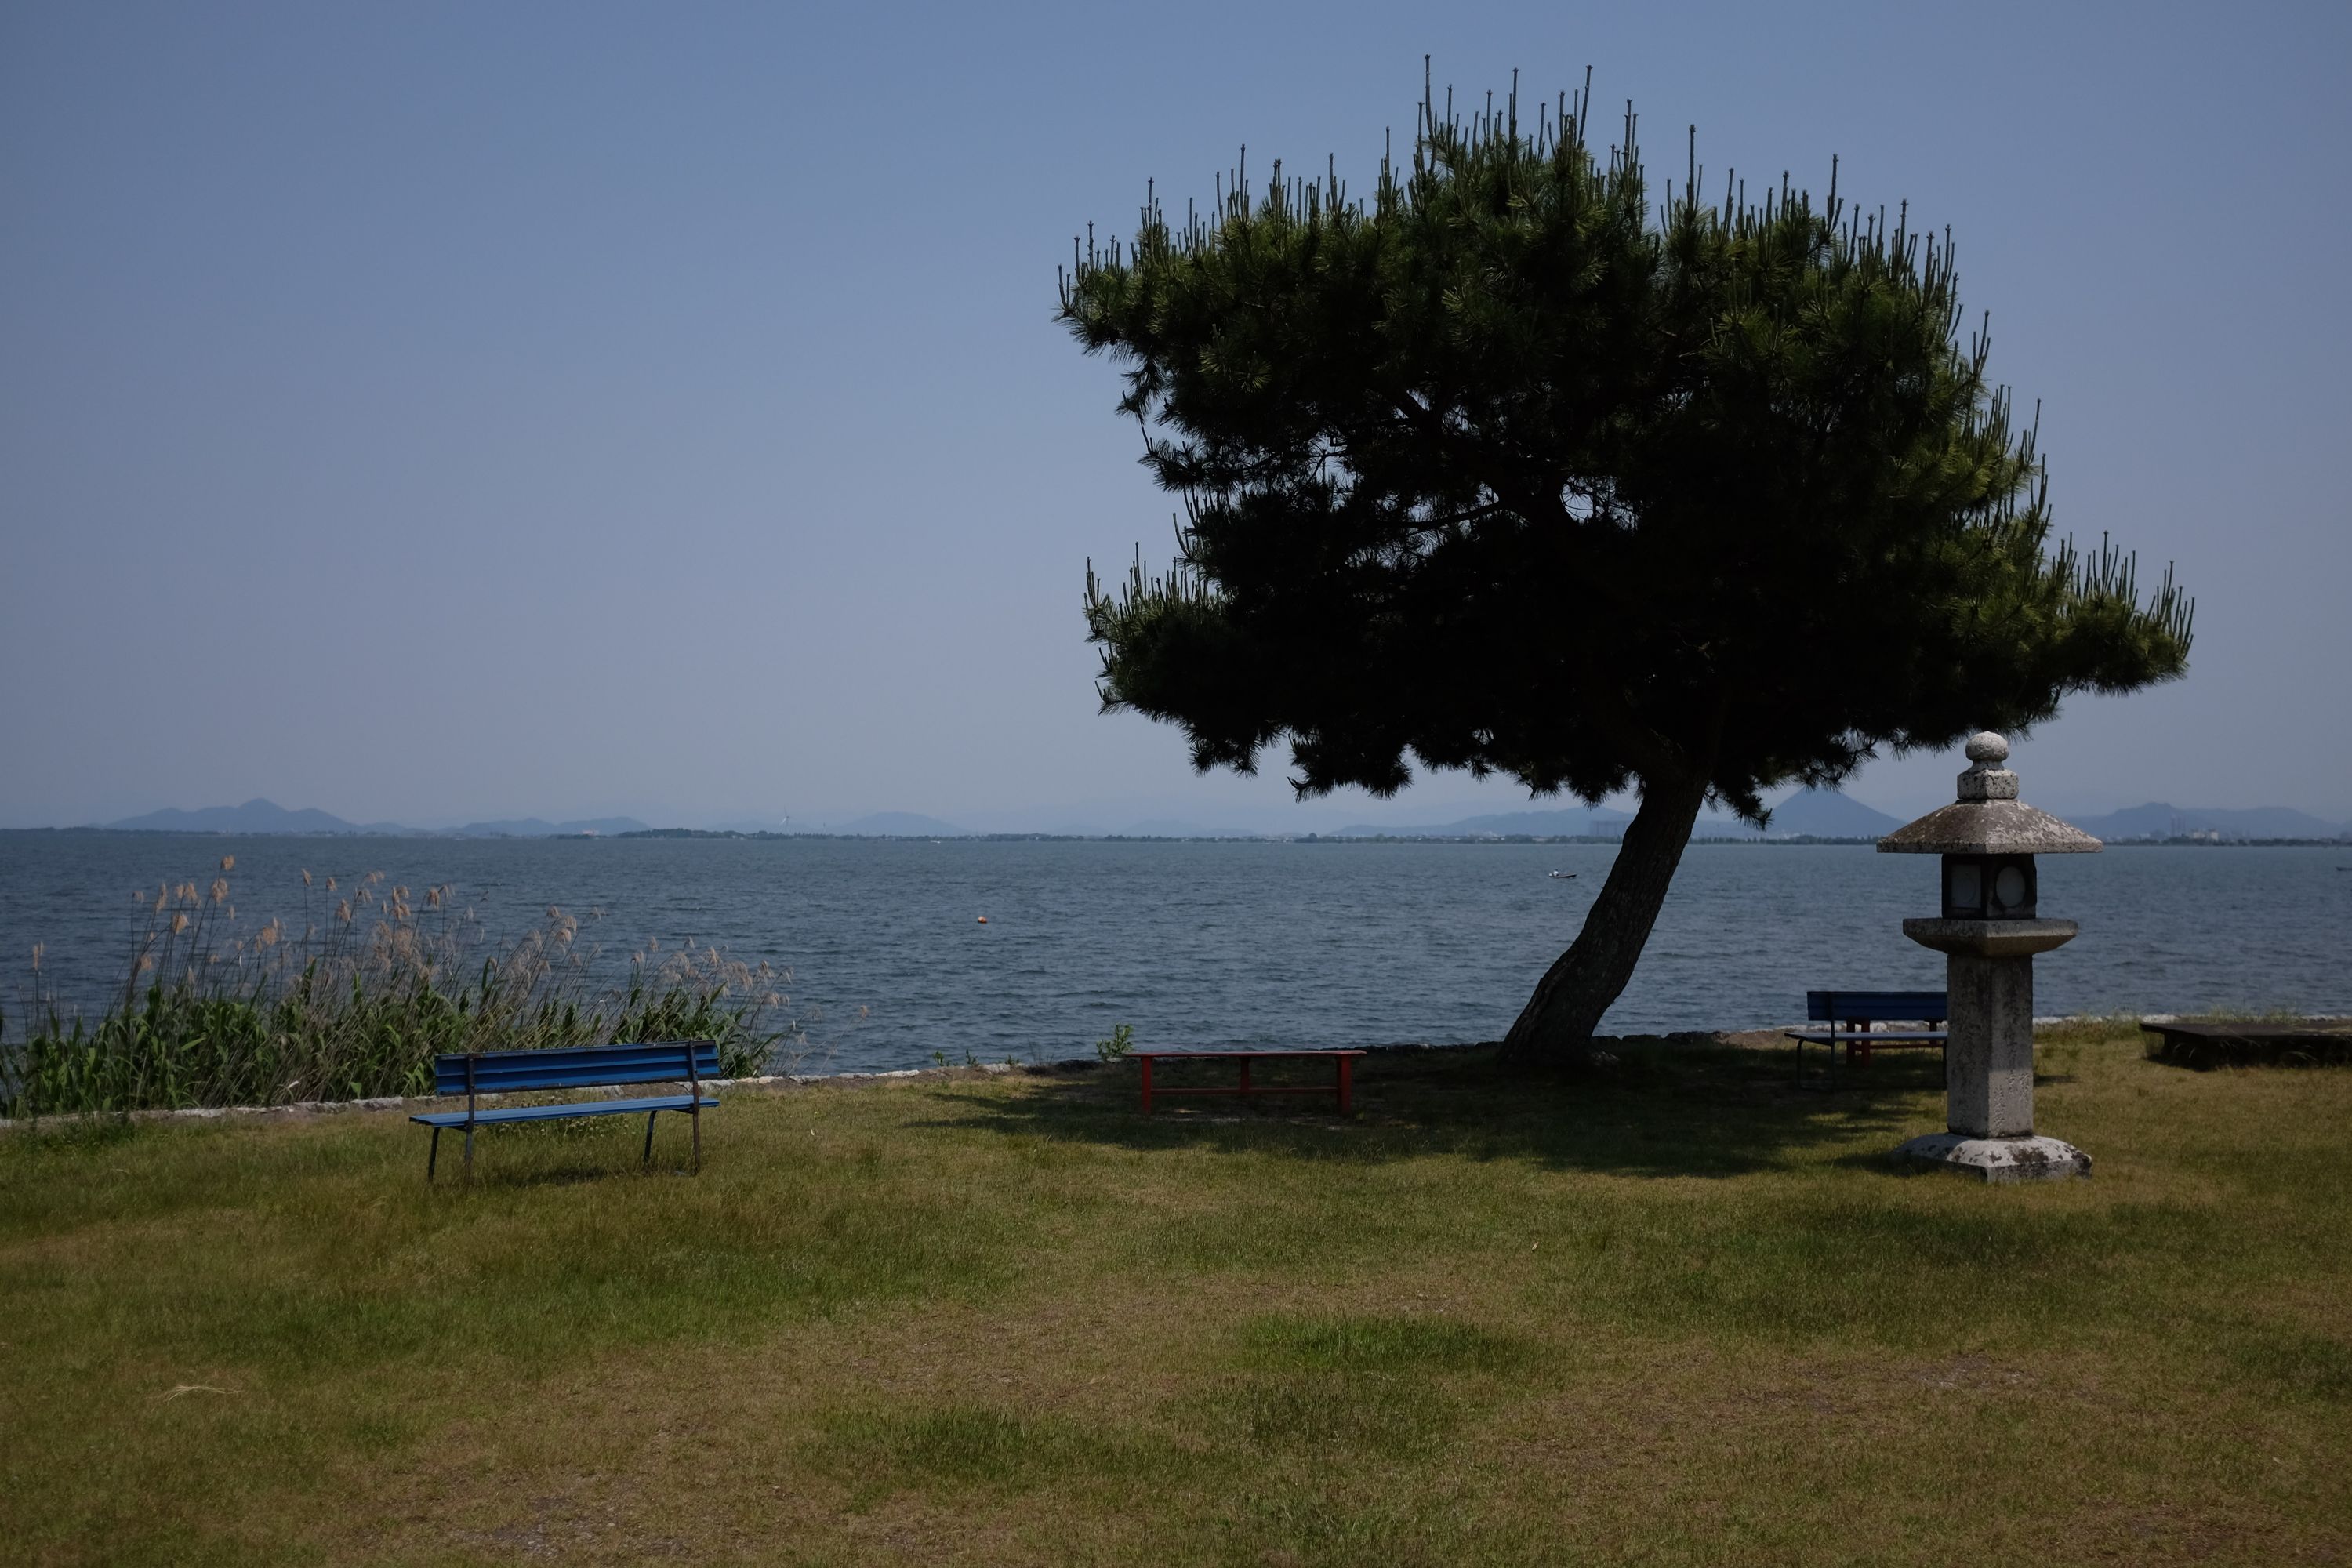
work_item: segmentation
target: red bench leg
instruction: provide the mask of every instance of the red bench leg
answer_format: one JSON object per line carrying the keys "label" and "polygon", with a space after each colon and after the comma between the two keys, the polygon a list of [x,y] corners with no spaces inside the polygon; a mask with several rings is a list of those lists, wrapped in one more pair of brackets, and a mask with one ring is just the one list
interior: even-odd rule
{"label": "red bench leg", "polygon": [[1139,1059],[1141,1092],[1141,1110],[1144,1114],[1150,1114],[1152,1109],[1153,1090],[1153,1059],[1148,1056]]}
{"label": "red bench leg", "polygon": [[1343,1056],[1336,1058],[1338,1107],[1339,1113],[1343,1115],[1349,1114],[1350,1110],[1352,1081],[1352,1058]]}
{"label": "red bench leg", "polygon": [[1252,1090],[1251,1060],[1245,1056],[1240,1058],[1240,1088],[1244,1100]]}

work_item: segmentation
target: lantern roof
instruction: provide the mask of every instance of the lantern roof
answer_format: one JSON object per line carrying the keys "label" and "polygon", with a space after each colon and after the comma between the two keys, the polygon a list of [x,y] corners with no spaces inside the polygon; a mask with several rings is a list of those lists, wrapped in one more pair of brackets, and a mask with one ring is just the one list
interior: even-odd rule
{"label": "lantern roof", "polygon": [[2007,760],[2009,747],[2004,737],[1989,731],[1972,736],[1965,749],[1972,765],[1958,778],[1958,800],[1897,829],[1878,841],[1879,851],[1941,854],[2043,854],[2096,852],[2104,847],[2101,840],[2018,799],[2017,773],[2000,765]]}

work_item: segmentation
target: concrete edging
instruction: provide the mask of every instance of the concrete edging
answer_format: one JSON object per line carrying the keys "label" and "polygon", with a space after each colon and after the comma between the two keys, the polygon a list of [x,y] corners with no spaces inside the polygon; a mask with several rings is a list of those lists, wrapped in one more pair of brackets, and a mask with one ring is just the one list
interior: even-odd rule
{"label": "concrete edging", "polygon": [[[972,1073],[1046,1076],[1097,1071],[1114,1064],[1083,1057],[1035,1064],[990,1063],[915,1068],[806,1074],[776,1074],[704,1081],[707,1089],[765,1089],[936,1078],[944,1079]],[[300,1116],[404,1110],[440,1104],[446,1097],[413,1096],[293,1102],[278,1106],[205,1107],[131,1111],[123,1118],[134,1121]],[[1472,1050],[1498,1044],[1496,1040],[1461,1043],[1401,1042],[1360,1047],[1372,1054]],[[1712,1038],[1734,1033],[1765,1033],[1809,1026],[1791,1024],[1758,1026],[1753,1030],[1676,1031],[1657,1037],[1677,1042]],[[72,1112],[17,1121],[0,1119],[0,1133],[87,1119]],[[2035,1016],[2035,1026],[2105,1021],[2106,1015]],[[2179,1014],[2139,1015],[2142,1023],[2175,1022]],[[507,1098],[496,1093],[478,1097],[485,1103]],[[627,1093],[641,1093],[646,1086],[632,1085]],[[2311,1016],[2332,1020],[2336,1016]]]}

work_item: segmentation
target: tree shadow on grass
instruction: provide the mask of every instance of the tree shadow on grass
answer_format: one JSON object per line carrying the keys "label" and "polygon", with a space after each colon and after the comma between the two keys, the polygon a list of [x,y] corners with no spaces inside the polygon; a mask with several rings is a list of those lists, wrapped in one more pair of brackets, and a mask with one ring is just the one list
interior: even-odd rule
{"label": "tree shadow on grass", "polygon": [[[1834,1088],[1797,1087],[1788,1054],[1723,1045],[1635,1038],[1606,1042],[1618,1065],[1606,1070],[1522,1076],[1499,1070],[1492,1048],[1372,1054],[1357,1062],[1354,1114],[1342,1119],[1310,1097],[1261,1101],[1219,1099],[1205,1111],[1194,1100],[1141,1114],[1134,1068],[1053,1077],[1009,1096],[973,1097],[942,1087],[931,1098],[950,1113],[914,1126],[986,1131],[1137,1150],[1192,1150],[1377,1163],[1443,1153],[1479,1160],[1524,1161],[1548,1168],[1645,1176],[1727,1176],[1806,1162],[1804,1152],[1868,1139],[1888,1147],[1941,1120],[1921,1099],[1941,1093],[1937,1062],[1887,1058],[1843,1073]],[[1233,1082],[1229,1061],[1160,1068],[1158,1082]],[[1329,1069],[1318,1063],[1295,1063],[1279,1081],[1320,1082]],[[1263,1065],[1260,1081],[1276,1080],[1274,1064]]]}

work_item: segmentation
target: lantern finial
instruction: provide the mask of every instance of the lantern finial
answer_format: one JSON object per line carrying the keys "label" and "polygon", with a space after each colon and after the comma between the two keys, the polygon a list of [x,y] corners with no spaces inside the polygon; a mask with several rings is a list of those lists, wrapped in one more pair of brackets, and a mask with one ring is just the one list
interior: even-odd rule
{"label": "lantern finial", "polygon": [[1971,737],[1964,748],[1972,765],[1958,776],[1957,795],[1959,802],[2015,801],[2020,797],[2017,773],[2003,766],[2010,752],[2006,738],[1993,731],[1981,731]]}

